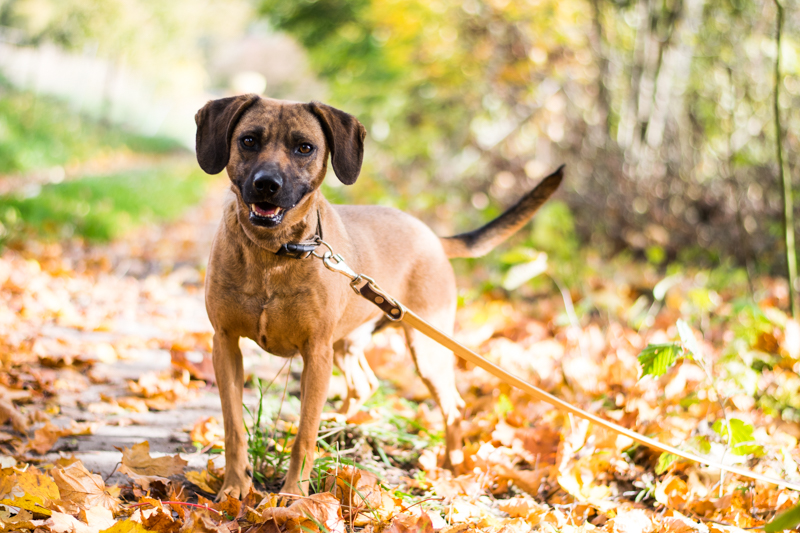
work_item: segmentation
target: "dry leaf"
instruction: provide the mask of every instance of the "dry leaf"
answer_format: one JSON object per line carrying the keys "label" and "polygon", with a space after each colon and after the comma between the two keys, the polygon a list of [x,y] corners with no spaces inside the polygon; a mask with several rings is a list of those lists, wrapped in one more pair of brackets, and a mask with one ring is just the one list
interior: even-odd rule
{"label": "dry leaf", "polygon": [[28,430],[28,423],[26,418],[9,399],[3,396],[0,396],[0,424],[2,424],[9,420],[10,420],[15,431],[25,434]]}
{"label": "dry leaf", "polygon": [[130,449],[126,448],[122,450],[122,458],[119,471],[130,477],[145,490],[149,489],[150,483],[157,481],[167,484],[169,476],[180,474],[188,463],[178,455],[152,458],[149,452],[149,441],[133,445]]}
{"label": "dry leaf", "polygon": [[107,529],[100,531],[100,533],[151,533],[140,523],[131,520],[117,521],[114,525]]}
{"label": "dry leaf", "polygon": [[27,448],[32,450],[41,455],[45,454],[50,451],[55,444],[63,435],[68,434],[62,429],[49,422],[47,422],[45,426],[35,431],[33,440],[28,443]]}
{"label": "dry leaf", "polygon": [[2,500],[0,502],[27,510],[38,516],[51,516],[51,511],[47,508],[51,501],[58,500],[60,496],[58,487],[50,477],[31,466],[26,471],[17,473],[14,479],[15,484],[8,495],[9,497]]}
{"label": "dry leaf", "polygon": [[65,467],[57,467],[51,470],[51,474],[60,493],[62,501],[73,503],[85,509],[95,506],[100,506],[113,511],[117,511],[120,502],[118,498],[119,489],[115,487],[107,489],[101,476],[90,473],[81,462],[75,462]]}
{"label": "dry leaf", "polygon": [[[341,503],[343,516],[347,519],[354,518],[358,515],[369,513],[373,510],[380,510],[382,502],[382,491],[378,483],[378,478],[370,472],[361,470],[352,466],[347,465],[338,469],[338,472],[332,469],[328,471],[325,481],[325,490],[330,491]],[[366,523],[355,525],[365,525]]]}
{"label": "dry leaf", "polygon": [[416,516],[405,513],[396,516],[391,523],[388,528],[384,529],[384,533],[433,533],[434,531],[432,520],[426,513],[423,512]]}
{"label": "dry leaf", "polygon": [[208,446],[218,449],[224,449],[224,429],[215,417],[198,418],[190,432],[190,438],[192,442],[197,444],[204,448]]}
{"label": "dry leaf", "polygon": [[288,509],[296,512],[303,516],[312,520],[314,524],[314,531],[320,530],[318,526],[324,527],[328,533],[345,533],[344,522],[341,515],[339,502],[333,494],[326,492],[312,495],[306,498],[302,498],[290,505]]}

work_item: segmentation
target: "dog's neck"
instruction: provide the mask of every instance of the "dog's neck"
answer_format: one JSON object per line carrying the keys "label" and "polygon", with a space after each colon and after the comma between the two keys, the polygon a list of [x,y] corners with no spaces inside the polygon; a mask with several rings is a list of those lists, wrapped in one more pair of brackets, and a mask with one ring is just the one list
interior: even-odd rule
{"label": "dog's neck", "polygon": [[249,211],[241,206],[241,202],[237,198],[234,208],[236,212],[236,224],[240,229],[245,239],[255,246],[276,254],[284,244],[311,240],[318,233],[318,229],[323,223],[325,209],[324,202],[319,191],[314,191],[303,205],[295,207],[292,214],[300,219],[289,223],[285,222],[274,228],[264,228],[253,226],[249,221]]}

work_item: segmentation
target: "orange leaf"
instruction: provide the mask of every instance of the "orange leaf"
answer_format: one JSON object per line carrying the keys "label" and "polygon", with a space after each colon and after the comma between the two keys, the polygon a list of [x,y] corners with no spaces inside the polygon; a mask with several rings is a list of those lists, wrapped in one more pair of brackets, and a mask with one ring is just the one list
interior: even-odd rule
{"label": "orange leaf", "polygon": [[62,468],[58,466],[50,471],[60,493],[62,501],[73,503],[84,509],[96,506],[100,506],[113,511],[117,510],[119,506],[118,491],[116,487],[107,489],[101,476],[89,472],[82,463],[76,462]]}
{"label": "orange leaf", "polygon": [[434,530],[432,521],[426,513],[422,512],[417,517],[409,514],[401,514],[395,517],[390,526],[383,533],[433,533]]}

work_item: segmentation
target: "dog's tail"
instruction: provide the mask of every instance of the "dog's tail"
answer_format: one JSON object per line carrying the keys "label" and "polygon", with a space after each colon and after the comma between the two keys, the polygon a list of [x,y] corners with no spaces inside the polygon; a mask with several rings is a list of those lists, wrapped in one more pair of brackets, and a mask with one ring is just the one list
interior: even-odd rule
{"label": "dog's tail", "polygon": [[538,209],[555,191],[562,181],[564,164],[554,172],[545,178],[533,189],[524,196],[514,205],[498,217],[478,229],[465,233],[440,239],[448,258],[470,258],[479,257],[487,253],[521,228],[535,213]]}

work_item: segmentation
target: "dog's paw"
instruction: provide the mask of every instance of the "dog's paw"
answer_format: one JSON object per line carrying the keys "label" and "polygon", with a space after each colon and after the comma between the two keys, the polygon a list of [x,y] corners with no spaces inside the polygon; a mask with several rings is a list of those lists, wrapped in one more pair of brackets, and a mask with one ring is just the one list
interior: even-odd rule
{"label": "dog's paw", "polygon": [[248,494],[252,485],[249,478],[245,478],[237,481],[226,479],[221,490],[220,490],[215,499],[216,502],[224,501],[229,496],[233,498],[241,500],[243,498]]}

